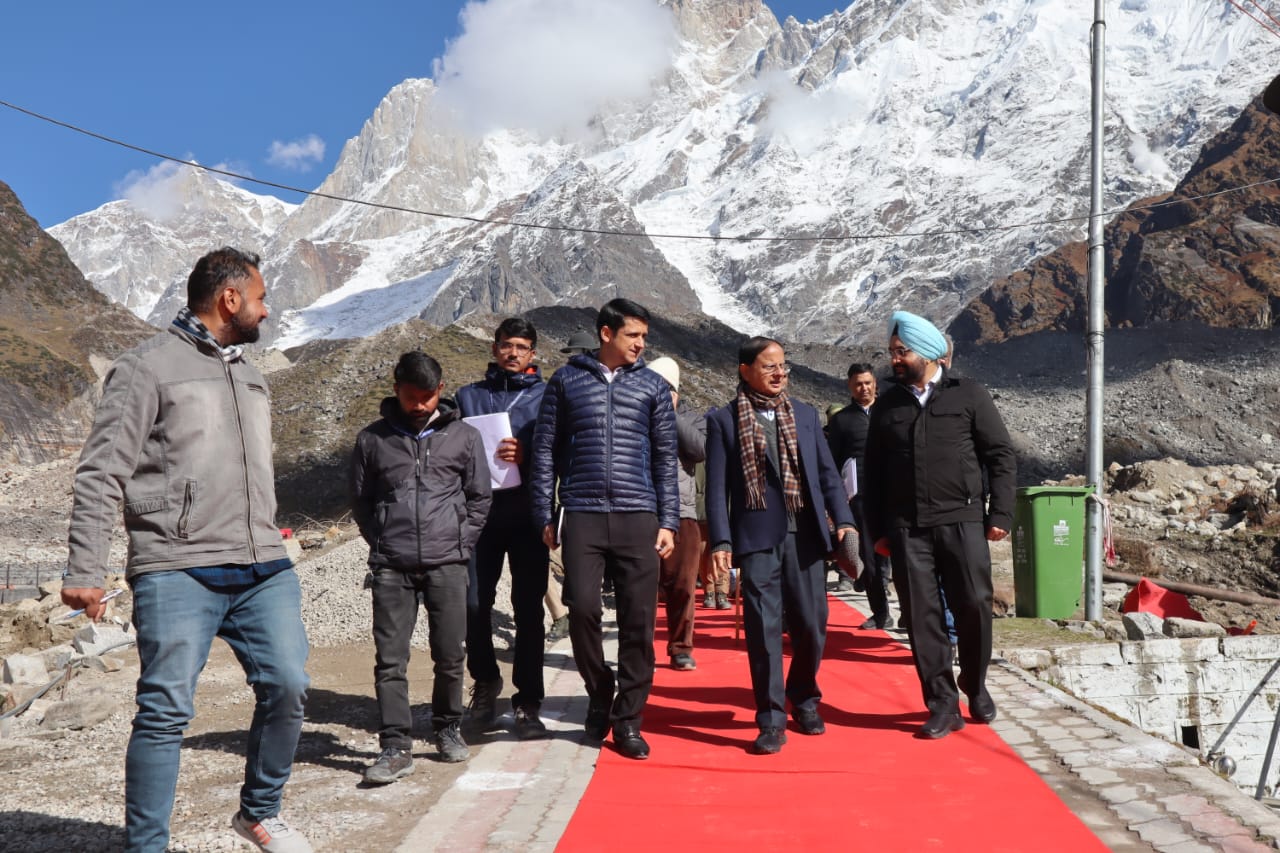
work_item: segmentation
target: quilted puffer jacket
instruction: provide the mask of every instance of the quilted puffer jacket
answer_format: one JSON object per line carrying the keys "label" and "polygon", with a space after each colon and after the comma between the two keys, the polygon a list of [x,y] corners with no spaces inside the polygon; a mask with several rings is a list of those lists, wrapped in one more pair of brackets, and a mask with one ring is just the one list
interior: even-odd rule
{"label": "quilted puffer jacket", "polygon": [[569,512],[656,512],[660,527],[677,531],[679,524],[678,460],[676,421],[669,388],[660,375],[643,368],[643,359],[619,369],[612,382],[606,380],[601,366],[592,355],[579,354],[552,376],[545,391],[534,435],[532,482],[535,522],[542,527],[552,522],[557,494],[560,505]]}

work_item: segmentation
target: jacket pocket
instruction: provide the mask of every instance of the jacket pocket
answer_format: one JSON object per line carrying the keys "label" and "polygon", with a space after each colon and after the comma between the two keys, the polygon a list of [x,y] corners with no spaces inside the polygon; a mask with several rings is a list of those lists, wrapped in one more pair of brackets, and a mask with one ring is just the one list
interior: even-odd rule
{"label": "jacket pocket", "polygon": [[124,504],[123,512],[126,518],[133,518],[165,510],[168,506],[168,501],[162,496],[153,496],[129,501]]}
{"label": "jacket pocket", "polygon": [[182,506],[177,522],[176,536],[180,539],[188,539],[191,519],[195,506],[197,494],[197,481],[189,478],[185,483]]}

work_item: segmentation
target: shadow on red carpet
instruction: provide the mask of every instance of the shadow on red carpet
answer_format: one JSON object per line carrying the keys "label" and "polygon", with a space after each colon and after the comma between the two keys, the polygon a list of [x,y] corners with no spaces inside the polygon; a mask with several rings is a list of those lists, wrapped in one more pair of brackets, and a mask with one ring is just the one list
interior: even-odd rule
{"label": "shadow on red carpet", "polygon": [[747,751],[757,732],[743,641],[733,642],[733,612],[698,609],[695,638],[696,671],[680,673],[668,667],[663,614],[659,613],[655,682],[642,725],[653,752],[647,761],[630,761],[605,744],[591,781],[558,846],[559,851],[765,850],[842,851],[1105,851],[1105,847],[1038,776],[987,726],[974,724],[937,742],[912,737],[926,719],[910,652],[883,632],[856,629],[866,617],[833,597],[826,652],[819,678],[827,734],[807,737],[790,725],[787,743],[778,755],[760,756]]}

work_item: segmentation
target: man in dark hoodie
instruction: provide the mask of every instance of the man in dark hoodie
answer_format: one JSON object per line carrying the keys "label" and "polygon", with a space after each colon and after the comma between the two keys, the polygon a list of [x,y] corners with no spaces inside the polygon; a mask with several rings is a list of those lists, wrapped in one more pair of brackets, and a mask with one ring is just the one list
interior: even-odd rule
{"label": "man in dark hoodie", "polygon": [[379,733],[382,754],[365,772],[366,781],[377,784],[389,783],[412,773],[412,720],[406,674],[419,597],[426,605],[434,676],[432,710],[436,745],[444,762],[461,762],[469,756],[461,730],[468,563],[491,505],[490,475],[479,431],[462,421],[456,406],[441,397],[444,386],[440,364],[421,351],[402,354],[394,372],[394,395],[381,401],[381,419],[362,430],[356,441],[351,470],[353,516],[370,549],[373,602],[373,632],[376,650],[375,687],[381,718]]}
{"label": "man in dark hoodie", "polygon": [[537,331],[529,321],[518,317],[505,319],[497,328],[492,347],[493,359],[483,380],[460,388],[456,400],[464,417],[506,413],[512,437],[501,440],[496,452],[497,459],[519,466],[520,484],[494,491],[492,505],[472,558],[473,586],[468,595],[467,666],[474,681],[471,706],[472,724],[481,731],[494,727],[497,701],[503,685],[494,648],[491,617],[504,558],[510,563],[511,603],[515,624],[515,655],[512,677],[517,691],[512,697],[515,735],[522,740],[546,737],[548,733],[538,714],[544,696],[543,651],[545,640],[543,598],[548,584],[549,552],[533,519],[528,485],[533,431],[545,387],[538,368],[531,363],[536,355]]}

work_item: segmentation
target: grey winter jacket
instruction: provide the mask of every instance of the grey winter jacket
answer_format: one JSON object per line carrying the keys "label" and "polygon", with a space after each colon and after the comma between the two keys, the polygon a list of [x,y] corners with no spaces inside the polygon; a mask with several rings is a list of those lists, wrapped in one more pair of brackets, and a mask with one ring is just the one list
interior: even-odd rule
{"label": "grey winter jacket", "polygon": [[602,366],[592,355],[577,355],[552,375],[544,394],[533,441],[532,491],[535,522],[540,528],[552,522],[555,495],[566,511],[591,513],[656,512],[660,527],[674,531],[679,527],[678,459],[675,419],[669,387],[661,376],[644,368],[643,360],[618,369],[612,383],[605,380]]}
{"label": "grey winter jacket", "polygon": [[269,390],[261,372],[242,358],[229,363],[210,345],[173,326],[119,357],[107,374],[93,427],[83,448],[75,478],[66,587],[101,587],[108,557],[112,529],[121,507],[129,540],[127,577],[146,572],[231,564],[248,565],[287,557],[274,517],[276,510],[272,456]]}
{"label": "grey winter jacket", "polygon": [[382,418],[359,432],[352,457],[351,486],[353,517],[370,548],[369,566],[402,569],[417,569],[469,561],[491,505],[490,473],[479,431],[462,421],[454,403],[444,399],[426,429],[417,434],[406,424],[396,397],[388,397],[381,403]]}
{"label": "grey winter jacket", "polygon": [[705,416],[693,413],[681,406],[677,408],[676,415],[678,441],[680,512],[680,519],[698,520],[696,465],[706,460],[706,440],[707,426]]}

